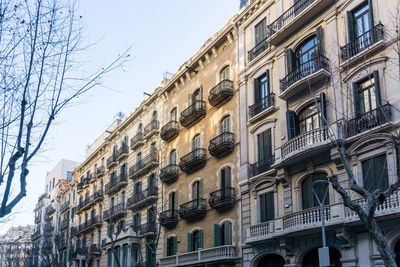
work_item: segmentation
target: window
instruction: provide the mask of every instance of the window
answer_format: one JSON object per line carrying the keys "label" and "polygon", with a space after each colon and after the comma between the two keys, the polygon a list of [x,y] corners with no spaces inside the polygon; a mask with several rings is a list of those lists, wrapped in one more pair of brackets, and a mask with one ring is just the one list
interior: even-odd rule
{"label": "window", "polygon": [[267,72],[259,77],[254,79],[254,103],[258,103],[263,100],[261,109],[258,111],[260,112],[269,106],[269,102],[267,100],[270,91],[269,88],[269,70],[267,70]]}
{"label": "window", "polygon": [[188,252],[195,251],[196,251],[200,248],[203,248],[203,231],[201,230],[197,230],[192,233],[188,233]]}
{"label": "window", "polygon": [[121,194],[121,203],[123,207],[125,204],[125,192],[124,190]]}
{"label": "window", "polygon": [[169,160],[170,164],[177,164],[177,155],[176,150],[172,150],[170,153]]}
{"label": "window", "polygon": [[230,120],[230,116],[228,115],[229,116],[225,116],[220,122],[220,128],[221,134],[223,133],[227,133],[231,131]]}
{"label": "window", "polygon": [[202,197],[202,185],[201,181],[197,181],[193,183],[192,188],[192,199],[194,200],[198,199]]}
{"label": "window", "polygon": [[72,173],[71,172],[67,172],[67,180],[72,180]]}
{"label": "window", "polygon": [[155,224],[156,220],[156,211],[154,207],[150,207],[147,211],[147,223],[150,224]]}
{"label": "window", "polygon": [[299,115],[300,134],[301,133],[305,133],[311,131],[320,127],[321,126],[321,122],[320,113],[318,107],[317,107],[313,105],[304,109]]}
{"label": "window", "polygon": [[311,60],[319,55],[319,45],[318,40],[316,36],[313,36],[302,43],[296,50],[296,66],[299,67],[303,64],[310,61]]}
{"label": "window", "polygon": [[198,90],[197,88],[193,94],[193,100],[196,101],[201,101],[202,99],[202,90],[199,88]]}
{"label": "window", "polygon": [[374,71],[372,75],[361,81],[353,84],[354,97],[355,107],[355,115],[358,116],[370,112],[376,109],[378,105],[379,107],[381,102],[380,98],[379,77],[378,71]]}
{"label": "window", "polygon": [[137,213],[133,215],[133,228],[136,232],[139,228],[141,223],[140,213]]}
{"label": "window", "polygon": [[141,123],[140,123],[138,127],[138,133],[142,133],[142,129],[143,127]]}
{"label": "window", "polygon": [[134,187],[134,194],[140,194],[142,190],[142,182],[140,181],[136,183]]}
{"label": "window", "polygon": [[177,121],[177,109],[176,107],[172,109],[170,113],[171,122],[172,121]]}
{"label": "window", "polygon": [[156,142],[153,142],[151,145],[150,149],[152,153],[156,153],[157,151]]}
{"label": "window", "polygon": [[152,115],[152,120],[155,120],[153,121],[157,120],[157,111],[154,111]]}
{"label": "window", "polygon": [[142,156],[141,152],[139,152],[136,157],[136,163],[137,163],[141,162],[142,158]]}
{"label": "window", "polygon": [[169,195],[169,200],[168,205],[169,203],[169,209],[172,210],[177,210],[178,206],[177,201],[177,192],[171,192]]}
{"label": "window", "polygon": [[266,19],[265,17],[262,21],[255,26],[255,43],[256,45],[260,43],[265,39],[267,34],[266,29]]}
{"label": "window", "polygon": [[367,3],[352,12],[350,20],[350,24],[349,27],[353,29],[348,32],[351,34],[353,34],[349,37],[352,39],[359,37],[367,32],[372,28],[373,24],[372,18],[372,14],[369,3]]}
{"label": "window", "polygon": [[259,204],[260,210],[260,223],[270,221],[274,219],[275,218],[274,205],[274,192],[267,192],[269,193],[260,194],[259,198],[260,206]]}
{"label": "window", "polygon": [[272,156],[272,146],[271,133],[271,129],[266,129],[268,130],[264,131],[257,135],[257,139],[258,157],[258,162],[269,162]]}
{"label": "window", "polygon": [[228,245],[232,245],[232,224],[229,222],[225,222],[220,225],[216,224],[214,226],[214,247]]}
{"label": "window", "polygon": [[53,189],[55,186],[55,178],[53,178]]}
{"label": "window", "polygon": [[378,156],[362,161],[362,170],[363,174],[364,188],[371,192],[372,192],[378,189],[383,190],[387,189],[389,186],[388,173],[386,153],[382,155]]}
{"label": "window", "polygon": [[201,138],[200,134],[197,134],[193,139],[192,144],[192,148],[193,150],[201,148]]}
{"label": "window", "polygon": [[177,237],[175,236],[173,237],[169,237],[167,240],[167,256],[171,256],[176,255],[177,249]]}
{"label": "window", "polygon": [[[302,205],[303,209],[306,209],[315,207],[319,206],[319,205],[318,201],[313,192],[313,185],[315,181],[322,180],[327,180],[326,174],[322,173],[317,173],[311,175],[304,179],[304,180],[301,185],[302,195]],[[325,192],[324,188],[315,187],[315,191],[321,201],[322,200]],[[327,194],[324,205],[329,205],[329,192],[328,190]]]}
{"label": "window", "polygon": [[155,265],[152,250],[149,246],[150,245],[146,245],[146,267],[153,267]]}
{"label": "window", "polygon": [[128,248],[127,244],[124,244],[122,248],[122,267],[127,267]]}
{"label": "window", "polygon": [[112,254],[111,250],[108,250],[107,253],[107,265],[108,267],[112,267],[113,264],[112,259]]}
{"label": "window", "polygon": [[229,66],[225,66],[220,72],[219,77],[220,81],[229,80],[230,80],[230,66],[228,65]]}
{"label": "window", "polygon": [[153,173],[149,175],[148,178],[148,187],[156,187],[157,184],[156,175],[157,174]]}

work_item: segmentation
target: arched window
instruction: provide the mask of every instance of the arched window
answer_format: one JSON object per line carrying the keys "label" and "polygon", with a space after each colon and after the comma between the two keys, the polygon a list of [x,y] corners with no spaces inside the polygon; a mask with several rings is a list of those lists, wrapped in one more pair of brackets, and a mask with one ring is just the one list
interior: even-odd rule
{"label": "arched window", "polygon": [[231,222],[227,221],[225,223],[224,221],[221,225],[215,224],[214,227],[214,247],[228,245],[232,245],[232,226]]}
{"label": "arched window", "polygon": [[221,189],[228,188],[232,187],[231,186],[231,169],[230,167],[226,167],[222,169],[221,168],[220,175],[220,181]]}
{"label": "arched window", "polygon": [[311,105],[306,108],[300,112],[298,118],[299,118],[300,134],[308,132],[321,127],[321,116],[318,108],[314,105]]}
{"label": "arched window", "polygon": [[152,120],[155,121],[157,120],[157,111],[154,111],[152,115]]}
{"label": "arched window", "polygon": [[177,250],[177,237],[175,236],[173,237],[169,237],[167,240],[167,256],[172,256],[176,254]]}
{"label": "arched window", "polygon": [[170,164],[177,164],[177,155],[176,150],[173,150],[170,152],[169,159]]}
{"label": "arched window", "polygon": [[201,88],[199,88],[195,90],[193,94],[193,100],[196,101],[201,101],[202,99],[202,92]]}
{"label": "arched window", "polygon": [[188,246],[189,252],[192,251],[196,251],[200,248],[203,248],[203,231],[201,230],[196,230],[192,233],[188,233]]}
{"label": "arched window", "polygon": [[220,77],[219,76],[220,81],[226,80],[230,80],[230,66],[228,66],[230,65],[226,66],[221,70],[219,75]]}
{"label": "arched window", "polygon": [[296,64],[298,67],[314,58],[314,57],[318,56],[319,52],[319,46],[318,41],[316,36],[315,35],[306,40],[297,48],[295,52],[296,56]]}
{"label": "arched window", "polygon": [[178,202],[177,197],[178,199],[177,192],[174,191],[169,194],[169,200],[168,205],[169,203],[169,209],[172,210],[177,210],[178,206]]}
{"label": "arched window", "polygon": [[143,127],[142,123],[140,123],[138,127],[138,133],[142,133]]}
{"label": "arched window", "polygon": [[201,136],[202,135],[198,134],[194,136],[192,143],[192,149],[194,150],[200,148],[201,148]]}
{"label": "arched window", "polygon": [[177,109],[176,107],[172,109],[170,113],[170,117],[171,121],[177,121]]}
{"label": "arched window", "polygon": [[[313,192],[313,188],[314,182],[318,181],[319,180],[327,180],[327,178],[326,174],[322,173],[316,173],[310,175],[302,181],[301,187],[302,191],[302,205],[303,209],[313,208],[314,207],[318,207],[319,205],[318,201],[316,197]],[[324,196],[325,190],[326,188],[321,187],[317,185],[314,189],[320,200],[322,200]],[[329,192],[328,190],[325,200],[324,204],[329,206]]]}
{"label": "arched window", "polygon": [[220,122],[220,129],[221,133],[226,133],[231,131],[230,118],[230,116],[228,115],[224,117]]}

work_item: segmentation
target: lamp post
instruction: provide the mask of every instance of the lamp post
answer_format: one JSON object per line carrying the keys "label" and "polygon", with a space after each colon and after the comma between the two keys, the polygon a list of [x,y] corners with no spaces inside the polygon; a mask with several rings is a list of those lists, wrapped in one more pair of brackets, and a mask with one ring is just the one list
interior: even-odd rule
{"label": "lamp post", "polygon": [[[322,239],[323,247],[318,249],[319,257],[319,263],[320,267],[330,266],[329,249],[326,245],[325,221],[324,209],[324,205],[328,192],[329,186],[329,182],[326,180],[318,180],[313,183],[313,185],[312,189],[320,207],[321,215],[322,235]],[[316,191],[316,187],[320,187],[323,191],[324,192],[322,200],[319,197]]]}

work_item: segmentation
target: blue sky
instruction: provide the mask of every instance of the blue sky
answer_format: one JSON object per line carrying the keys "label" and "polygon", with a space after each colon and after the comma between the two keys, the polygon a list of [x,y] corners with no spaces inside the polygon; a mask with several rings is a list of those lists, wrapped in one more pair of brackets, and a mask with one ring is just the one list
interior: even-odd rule
{"label": "blue sky", "polygon": [[120,111],[127,115],[144,99],[143,92],[152,92],[157,85],[162,81],[163,73],[167,71],[173,73],[202,46],[205,41],[225,25],[228,21],[239,9],[239,0],[156,0],[150,1],[128,0],[81,0],[80,9],[85,21],[86,42],[97,42],[96,46],[89,48],[84,59],[89,71],[110,61],[132,44],[132,58],[123,69],[119,69],[104,77],[104,86],[95,88],[80,100],[78,104],[68,108],[58,118],[48,137],[45,148],[30,170],[28,181],[28,196],[20,202],[7,222],[1,224],[0,233],[4,233],[10,226],[32,224],[34,219],[33,210],[39,196],[44,190],[44,181],[46,173],[62,158],[78,161],[84,161],[86,146],[94,141],[107,127],[113,120],[116,114]]}

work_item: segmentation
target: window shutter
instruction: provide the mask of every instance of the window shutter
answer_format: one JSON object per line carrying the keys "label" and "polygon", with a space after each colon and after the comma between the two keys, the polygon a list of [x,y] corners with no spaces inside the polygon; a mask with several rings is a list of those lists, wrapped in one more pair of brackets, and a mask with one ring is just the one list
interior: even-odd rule
{"label": "window shutter", "polygon": [[200,85],[199,90],[199,95],[201,101],[203,98],[203,87],[204,86]]}
{"label": "window shutter", "polygon": [[380,107],[381,105],[381,99],[380,88],[379,73],[378,71],[374,71],[373,73],[375,85],[376,104],[377,107]]}
{"label": "window shutter", "polygon": [[199,232],[199,248],[203,248],[203,230],[200,229]]}
{"label": "window shutter", "polygon": [[220,225],[216,224],[214,224],[214,246],[217,247],[222,245],[221,234],[221,229]]}
{"label": "window shutter", "polygon": [[266,220],[269,221],[274,219],[274,214],[275,216],[274,209],[274,193],[272,192],[270,192],[266,194],[266,207],[267,213]]}
{"label": "window shutter", "polygon": [[[270,88],[270,76],[269,69],[267,69],[266,72],[266,81],[267,91],[267,95],[269,95],[271,91]],[[266,103],[264,104],[268,104],[270,103]]]}
{"label": "window shutter", "polygon": [[257,135],[258,154],[258,160],[259,162],[264,160],[264,147],[263,140],[264,142],[263,135],[262,133],[261,133]]}
{"label": "window shutter", "polygon": [[224,238],[224,245],[232,245],[232,224],[229,222],[227,222],[223,225],[225,225]]}
{"label": "window shutter", "polygon": [[172,249],[171,247],[170,240],[168,237],[166,244],[167,257],[168,256],[172,256],[172,252],[171,249]]}
{"label": "window shutter", "polygon": [[199,194],[198,198],[202,198],[203,196],[203,181],[202,178],[199,182],[198,187],[199,185]]}
{"label": "window shutter", "polygon": [[177,236],[174,236],[173,239],[173,245],[172,252],[173,254],[171,255],[176,255],[177,251]]}
{"label": "window shutter", "polygon": [[368,0],[369,14],[368,13],[369,17],[370,27],[372,29],[374,27],[373,12],[372,0]]}
{"label": "window shutter", "polygon": [[193,235],[190,233],[188,233],[188,252],[194,251],[192,250],[193,248]]}
{"label": "window shutter", "polygon": [[265,204],[266,198],[265,194],[261,194],[259,198],[260,204],[260,223],[265,222],[266,220],[266,206]]}
{"label": "window shutter", "polygon": [[326,126],[328,120],[327,119],[326,99],[326,94],[322,92],[320,95],[320,103],[321,119],[321,124],[322,126]]}
{"label": "window shutter", "polygon": [[190,94],[188,96],[188,104],[190,107],[193,103],[193,96],[194,95]]}
{"label": "window shutter", "polygon": [[264,158],[265,160],[269,159],[272,155],[272,151],[271,136],[271,129],[269,129],[263,132],[263,136],[264,154]]}
{"label": "window shutter", "polygon": [[299,134],[299,125],[297,116],[295,112],[290,110],[289,109],[286,113],[287,125],[288,136],[288,140],[292,139],[293,138]]}
{"label": "window shutter", "polygon": [[291,73],[294,70],[295,66],[295,55],[292,49],[287,49],[286,52],[287,68],[287,73]]}
{"label": "window shutter", "polygon": [[260,101],[260,84],[258,79],[256,77],[254,80],[253,78],[254,94],[254,103],[256,103]]}
{"label": "window shutter", "polygon": [[231,169],[230,167],[226,167],[225,170],[225,187],[231,187]]}
{"label": "window shutter", "polygon": [[358,85],[357,83],[353,83],[352,85],[353,89],[354,101],[354,109],[355,117],[359,116],[361,112],[360,109],[360,103],[358,91]]}
{"label": "window shutter", "polygon": [[303,209],[305,209],[312,208],[313,206],[314,198],[311,186],[312,186],[312,179],[313,178],[309,177],[303,182],[302,187],[302,197]]}
{"label": "window shutter", "polygon": [[355,38],[354,29],[354,25],[353,16],[352,12],[348,11],[347,12],[347,23],[348,29],[349,41],[351,41]]}
{"label": "window shutter", "polygon": [[324,45],[323,30],[322,26],[318,26],[320,27],[317,27],[316,32],[316,36],[318,43],[318,49],[319,55],[324,55]]}
{"label": "window shutter", "polygon": [[177,210],[178,210],[178,194],[176,191],[174,194],[174,209]]}

